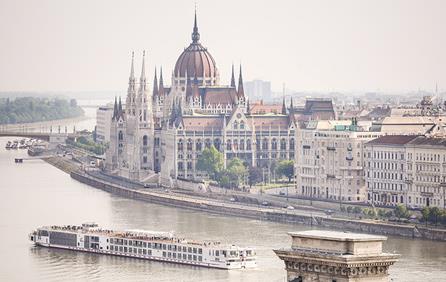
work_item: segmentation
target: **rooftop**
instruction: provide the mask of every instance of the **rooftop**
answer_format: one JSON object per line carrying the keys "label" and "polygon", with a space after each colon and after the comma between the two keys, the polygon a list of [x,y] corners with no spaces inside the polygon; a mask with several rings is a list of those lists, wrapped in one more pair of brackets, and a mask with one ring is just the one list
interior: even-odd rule
{"label": "rooftop", "polygon": [[405,145],[420,136],[418,135],[385,135],[387,136],[382,136],[376,139],[372,140],[367,143],[367,145]]}
{"label": "rooftop", "polygon": [[384,241],[388,239],[384,236],[372,235],[356,233],[342,232],[335,231],[313,230],[306,230],[308,231],[292,232],[288,233],[293,237],[316,239],[335,241],[361,242],[362,241]]}

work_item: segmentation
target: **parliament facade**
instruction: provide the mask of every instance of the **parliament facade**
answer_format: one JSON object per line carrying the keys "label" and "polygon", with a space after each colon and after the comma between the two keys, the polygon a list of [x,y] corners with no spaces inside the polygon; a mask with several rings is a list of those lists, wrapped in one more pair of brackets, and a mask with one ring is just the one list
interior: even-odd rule
{"label": "parliament facade", "polygon": [[173,69],[170,87],[164,85],[163,73],[161,69],[158,78],[156,71],[152,87],[147,83],[145,72],[145,53],[143,57],[141,74],[139,80],[135,77],[133,55],[125,108],[120,100],[115,102],[110,132],[110,145],[106,155],[106,168],[109,173],[127,178],[145,182],[156,177],[164,185],[172,185],[172,181],[178,178],[197,180],[205,176],[196,167],[197,160],[203,149],[213,146],[223,154],[225,162],[233,158],[241,158],[247,165],[269,168],[273,162],[283,159],[295,159],[295,131],[297,127],[296,113],[292,104],[287,108],[284,101],[280,112],[251,113],[248,97],[244,93],[241,67],[236,81],[233,67],[229,85],[221,85],[220,74],[214,59],[205,47],[201,46],[196,14],[192,35],[192,41],[179,57]]}

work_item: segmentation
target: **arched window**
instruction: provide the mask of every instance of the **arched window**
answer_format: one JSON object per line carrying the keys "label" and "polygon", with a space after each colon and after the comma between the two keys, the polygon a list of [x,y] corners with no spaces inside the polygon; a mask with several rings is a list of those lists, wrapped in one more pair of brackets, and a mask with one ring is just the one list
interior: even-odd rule
{"label": "arched window", "polygon": [[291,137],[290,142],[289,150],[293,151],[294,149],[295,151],[295,142],[293,137],[292,139]]}
{"label": "arched window", "polygon": [[178,162],[178,170],[184,170],[184,167],[183,162]]}
{"label": "arched window", "polygon": [[251,143],[250,139],[247,139],[246,144],[246,150],[251,150]]}
{"label": "arched window", "polygon": [[230,139],[228,139],[226,143],[227,148],[225,149],[229,150],[232,150],[232,143]]}
{"label": "arched window", "polygon": [[277,142],[276,138],[273,138],[272,141],[272,145],[271,143],[272,149],[273,150],[277,150]]}
{"label": "arched window", "polygon": [[233,124],[233,129],[238,129],[238,123],[236,120]]}
{"label": "arched window", "polygon": [[143,146],[147,146],[148,144],[148,137],[149,136],[145,135],[143,137]]}
{"label": "arched window", "polygon": [[212,143],[211,142],[211,141],[208,137],[205,141],[205,146],[206,148],[210,148]]}
{"label": "arched window", "polygon": [[214,147],[218,150],[220,150],[221,144],[221,143],[220,139],[216,138],[215,140],[214,138]]}
{"label": "arched window", "polygon": [[262,149],[264,150],[268,150],[268,139],[266,138],[264,138],[262,144]]}
{"label": "arched window", "polygon": [[241,150],[245,150],[245,143],[243,139],[241,140],[240,140],[239,144],[240,142],[239,149]]}
{"label": "arched window", "polygon": [[233,146],[234,150],[238,150],[238,143],[236,139],[234,139],[233,142]]}
{"label": "arched window", "polygon": [[280,144],[280,150],[286,150],[286,142],[285,138],[282,138]]}
{"label": "arched window", "polygon": [[118,139],[119,141],[123,141],[123,132],[121,131],[119,131],[118,135]]}
{"label": "arched window", "polygon": [[260,150],[261,149],[260,145],[261,147],[261,143],[260,139],[256,139],[256,150]]}
{"label": "arched window", "polygon": [[201,139],[198,139],[196,142],[196,151],[201,151],[202,149],[202,143]]}
{"label": "arched window", "polygon": [[241,121],[240,124],[240,129],[245,129],[245,125],[244,121]]}
{"label": "arched window", "polygon": [[187,142],[187,150],[189,151],[193,150],[192,149],[193,144],[192,139],[188,139]]}
{"label": "arched window", "polygon": [[178,144],[178,149],[179,151],[183,151],[183,140],[181,139],[179,139]]}

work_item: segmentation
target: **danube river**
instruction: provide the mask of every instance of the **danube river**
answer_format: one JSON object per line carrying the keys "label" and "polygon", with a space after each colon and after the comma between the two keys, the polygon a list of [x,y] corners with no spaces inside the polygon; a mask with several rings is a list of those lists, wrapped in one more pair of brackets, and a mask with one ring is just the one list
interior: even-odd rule
{"label": "danube river", "polygon": [[[24,150],[5,150],[4,145],[9,138],[0,138],[0,237],[2,245],[0,253],[0,281],[252,281],[285,281],[286,275],[283,264],[275,255],[271,249],[291,246],[287,232],[308,229],[308,226],[282,224],[232,217],[227,217],[157,205],[135,200],[118,197],[80,183],[72,179],[68,175],[40,160],[26,161],[22,164],[14,164],[14,157],[27,155]],[[87,221],[94,221],[107,228],[120,229],[144,229],[164,231],[173,231],[186,238],[214,240],[256,247],[258,256],[258,268],[251,270],[233,270],[229,271],[194,267],[126,258],[35,247],[27,240],[28,233],[38,226],[51,225],[80,224]],[[385,245],[385,251],[403,254],[400,261],[391,268],[391,278],[395,281],[435,281],[446,280],[446,243],[406,239],[391,237]],[[83,121],[84,126],[93,124],[91,119],[89,122]]]}

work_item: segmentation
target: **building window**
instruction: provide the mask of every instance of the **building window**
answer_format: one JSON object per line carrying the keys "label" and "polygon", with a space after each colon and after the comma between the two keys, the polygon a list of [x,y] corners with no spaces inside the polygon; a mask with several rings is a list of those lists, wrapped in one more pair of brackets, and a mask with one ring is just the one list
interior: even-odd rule
{"label": "building window", "polygon": [[240,124],[240,129],[245,129],[245,125],[244,121],[241,121]]}
{"label": "building window", "polygon": [[118,135],[118,139],[119,141],[123,141],[123,132],[121,131],[119,131]]}
{"label": "building window", "polygon": [[143,137],[143,146],[147,146],[148,144],[148,137],[149,136],[145,135]]}

